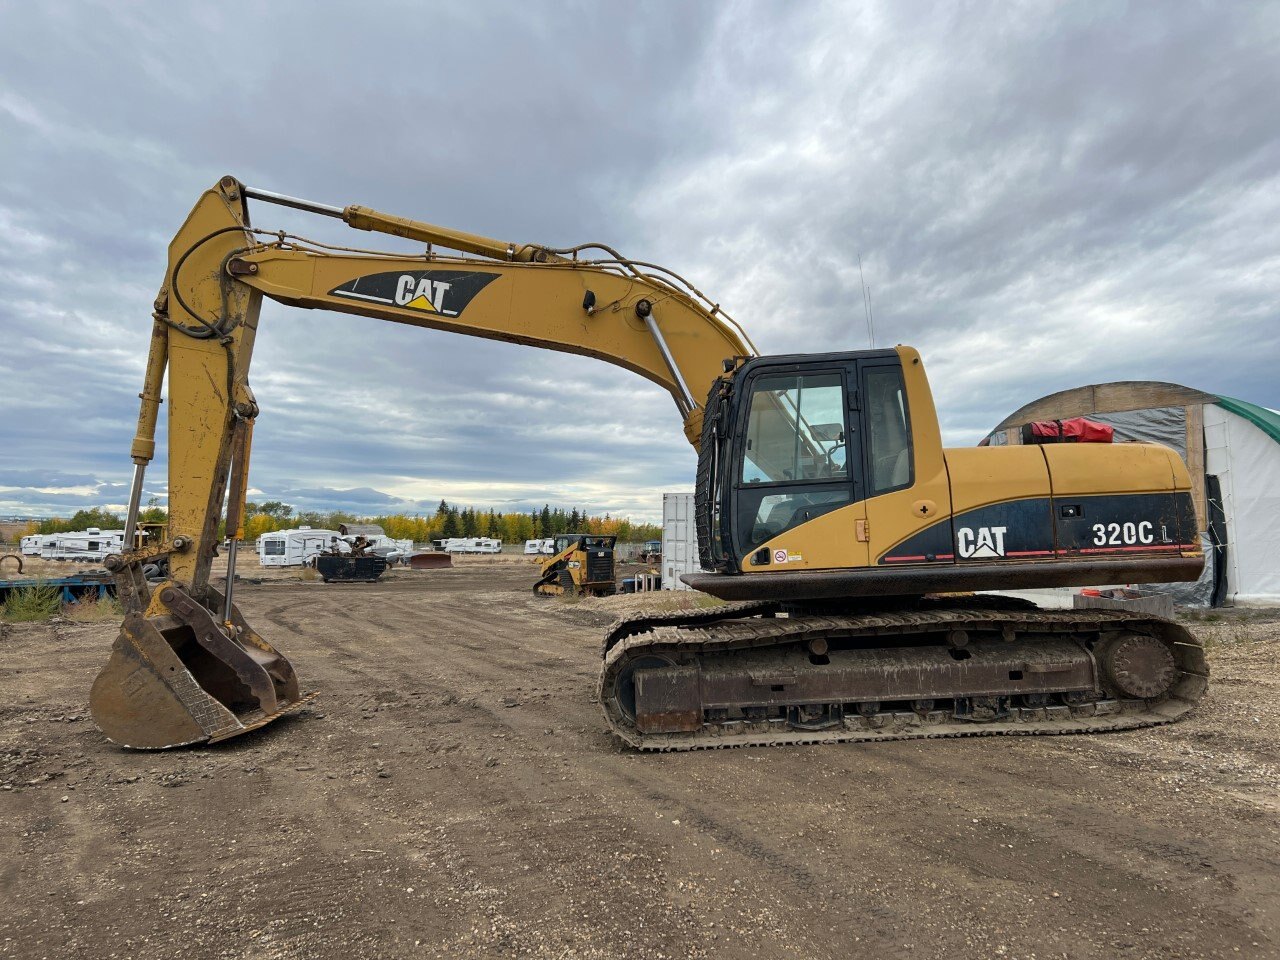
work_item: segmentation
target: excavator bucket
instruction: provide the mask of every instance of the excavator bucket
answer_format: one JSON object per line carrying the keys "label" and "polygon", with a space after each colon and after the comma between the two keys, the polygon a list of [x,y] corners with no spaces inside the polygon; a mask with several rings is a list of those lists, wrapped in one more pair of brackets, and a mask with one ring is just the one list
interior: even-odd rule
{"label": "excavator bucket", "polygon": [[[135,749],[160,749],[204,742],[216,742],[256,729],[302,706],[311,696],[301,696],[292,664],[247,625],[237,609],[232,606],[229,626],[219,621],[211,611],[171,582],[158,590],[164,614],[128,612],[107,663],[94,682],[90,696],[91,713],[98,727],[112,742]],[[220,606],[218,593],[210,588],[210,603]]]}

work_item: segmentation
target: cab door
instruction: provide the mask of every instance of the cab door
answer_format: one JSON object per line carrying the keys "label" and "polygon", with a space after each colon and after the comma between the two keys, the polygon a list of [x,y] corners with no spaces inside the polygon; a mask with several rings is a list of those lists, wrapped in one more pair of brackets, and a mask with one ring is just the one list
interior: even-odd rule
{"label": "cab door", "polygon": [[863,533],[867,540],[871,566],[955,563],[952,533],[950,488],[932,396],[919,356],[911,348],[899,347],[895,355],[859,360],[859,396],[864,458],[866,523]]}
{"label": "cab door", "polygon": [[746,426],[737,439],[732,515],[732,538],[743,572],[765,572],[862,566],[867,562],[866,542],[858,539],[859,526],[865,519],[862,441],[857,409],[857,362],[849,358],[832,357],[803,363],[764,364],[748,374],[738,412]]}

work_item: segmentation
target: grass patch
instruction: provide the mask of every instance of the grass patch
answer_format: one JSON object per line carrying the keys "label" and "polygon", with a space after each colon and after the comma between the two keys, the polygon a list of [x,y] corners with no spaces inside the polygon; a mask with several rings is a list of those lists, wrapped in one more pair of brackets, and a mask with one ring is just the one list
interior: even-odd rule
{"label": "grass patch", "polygon": [[123,610],[118,600],[111,597],[99,598],[94,595],[85,597],[78,601],[65,606],[63,613],[66,617],[76,622],[91,623],[118,620],[123,616]]}
{"label": "grass patch", "polygon": [[1264,636],[1259,624],[1255,623],[1252,613],[1242,611],[1235,614],[1226,616],[1211,614],[1196,618],[1192,622],[1197,623],[1196,635],[1200,638],[1206,649],[1211,650],[1217,647],[1245,645],[1260,641]]}
{"label": "grass patch", "polygon": [[55,587],[38,583],[32,586],[11,591],[6,601],[0,608],[0,618],[8,622],[34,622],[48,620],[61,612],[60,591]]}

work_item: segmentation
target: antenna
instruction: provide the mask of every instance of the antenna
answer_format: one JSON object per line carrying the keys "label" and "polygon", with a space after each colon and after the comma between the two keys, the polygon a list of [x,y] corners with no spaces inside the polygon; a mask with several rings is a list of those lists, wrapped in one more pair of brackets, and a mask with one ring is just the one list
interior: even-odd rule
{"label": "antenna", "polygon": [[869,339],[872,349],[874,349],[874,341],[875,337],[874,324],[874,314],[871,302],[870,288],[868,286],[865,293],[869,325]]}
{"label": "antenna", "polygon": [[864,299],[864,306],[867,324],[869,349],[874,349],[874,328],[873,319],[870,302],[870,296],[869,289],[866,284],[863,269],[861,254],[859,252],[858,257],[858,262],[863,295]]}

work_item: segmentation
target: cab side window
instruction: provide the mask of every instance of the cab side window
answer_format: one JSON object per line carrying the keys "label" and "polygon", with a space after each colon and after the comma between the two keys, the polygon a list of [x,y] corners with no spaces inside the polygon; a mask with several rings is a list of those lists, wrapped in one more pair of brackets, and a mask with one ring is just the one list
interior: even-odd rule
{"label": "cab side window", "polygon": [[865,400],[864,405],[869,440],[868,463],[870,475],[869,494],[873,496],[909,486],[912,482],[913,462],[906,396],[901,370],[897,365],[867,368],[864,375]]}

